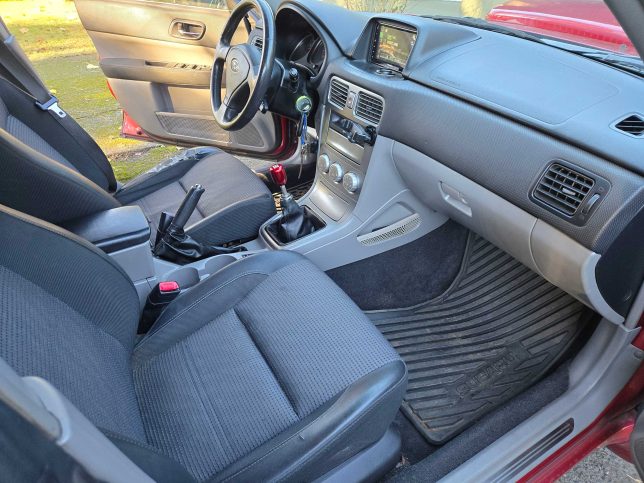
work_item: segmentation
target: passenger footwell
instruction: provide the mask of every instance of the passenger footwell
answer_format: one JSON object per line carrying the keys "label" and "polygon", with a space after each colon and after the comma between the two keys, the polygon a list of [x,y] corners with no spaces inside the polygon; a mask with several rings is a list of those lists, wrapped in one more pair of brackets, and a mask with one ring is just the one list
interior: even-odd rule
{"label": "passenger footwell", "polygon": [[439,298],[407,310],[367,312],[369,316],[405,360],[409,371],[409,384],[402,410],[431,443],[440,444],[452,438],[485,414],[535,383],[560,360],[585,325],[587,311],[582,304],[535,273],[489,242],[471,234],[461,271],[452,286]]}

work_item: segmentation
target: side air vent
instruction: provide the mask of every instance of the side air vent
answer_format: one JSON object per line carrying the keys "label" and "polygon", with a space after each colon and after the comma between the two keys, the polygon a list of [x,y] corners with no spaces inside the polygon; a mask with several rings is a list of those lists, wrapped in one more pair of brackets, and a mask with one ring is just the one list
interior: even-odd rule
{"label": "side air vent", "polygon": [[329,99],[330,102],[338,107],[343,108],[345,107],[349,93],[349,85],[335,78],[332,79],[330,84]]}
{"label": "side air vent", "polygon": [[252,43],[254,46],[261,50],[263,49],[263,39],[261,36],[257,36],[253,38]]}
{"label": "side air vent", "polygon": [[374,124],[378,124],[381,119],[384,107],[382,99],[373,95],[361,91],[359,92],[355,112],[356,116]]}
{"label": "side air vent", "polygon": [[562,160],[556,160],[551,163],[535,185],[529,196],[533,201],[553,213],[578,226],[583,226],[591,215],[608,193],[610,189],[610,184],[608,180],[596,174]]}
{"label": "side air vent", "polygon": [[574,215],[593,187],[595,180],[558,163],[553,163],[546,171],[534,189],[534,197],[554,208],[569,216]]}
{"label": "side air vent", "polygon": [[615,129],[623,132],[631,136],[638,137],[644,137],[644,117],[636,114],[633,114],[619,121],[614,125]]}

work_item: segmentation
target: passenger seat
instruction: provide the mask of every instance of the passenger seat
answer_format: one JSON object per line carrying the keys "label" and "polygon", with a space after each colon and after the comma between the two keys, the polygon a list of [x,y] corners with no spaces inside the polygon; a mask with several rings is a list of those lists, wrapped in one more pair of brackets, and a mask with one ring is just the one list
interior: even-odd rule
{"label": "passenger seat", "polygon": [[[172,302],[146,336],[138,341],[136,333],[140,315],[138,296],[129,278],[109,257],[82,239],[54,226],[0,205],[0,304],[0,356],[21,376],[41,376],[55,386],[126,455],[157,481],[178,481],[181,474],[199,481],[311,481],[329,474],[348,461],[355,459],[384,438],[405,394],[407,374],[403,361],[362,312],[328,277],[305,258],[292,252],[269,252],[245,258],[216,273]],[[391,453],[395,465],[397,447],[392,444]]]}

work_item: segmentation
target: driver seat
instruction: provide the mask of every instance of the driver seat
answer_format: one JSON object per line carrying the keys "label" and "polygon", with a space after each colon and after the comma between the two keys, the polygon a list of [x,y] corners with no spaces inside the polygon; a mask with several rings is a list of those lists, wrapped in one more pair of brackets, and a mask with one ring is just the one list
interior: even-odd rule
{"label": "driver seat", "polygon": [[276,213],[271,192],[256,174],[238,159],[222,151],[212,148],[195,148],[167,160],[123,186],[118,186],[112,168],[105,155],[85,131],[68,115],[63,119],[55,119],[53,114],[37,108],[33,98],[0,77],[0,203],[57,225],[63,225],[72,220],[124,205],[139,205],[147,217],[154,237],[162,211],[174,213],[193,184],[201,184],[206,190],[187,225],[186,232],[200,242],[216,245],[257,238],[260,225]]}

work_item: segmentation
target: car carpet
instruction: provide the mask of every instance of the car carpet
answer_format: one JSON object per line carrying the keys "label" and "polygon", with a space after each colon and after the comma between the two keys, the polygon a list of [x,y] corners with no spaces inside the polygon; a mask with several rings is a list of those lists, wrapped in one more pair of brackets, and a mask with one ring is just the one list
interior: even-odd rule
{"label": "car carpet", "polygon": [[367,314],[406,362],[409,372],[409,384],[402,410],[431,444],[444,444],[482,417],[537,382],[563,358],[592,314],[580,302],[553,285],[483,238],[470,234],[460,271],[450,288],[439,297],[409,309],[372,311]]}

